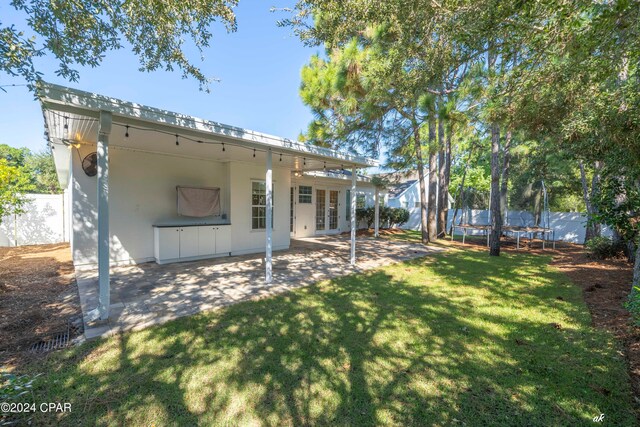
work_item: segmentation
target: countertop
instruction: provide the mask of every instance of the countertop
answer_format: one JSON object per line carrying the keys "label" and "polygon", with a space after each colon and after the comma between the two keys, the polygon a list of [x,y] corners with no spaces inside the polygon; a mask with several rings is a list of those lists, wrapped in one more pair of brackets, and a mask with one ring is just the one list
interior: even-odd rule
{"label": "countertop", "polygon": [[163,223],[153,224],[153,228],[160,228],[183,227],[207,226],[228,226],[232,224],[229,222],[186,222],[180,223],[182,222],[161,222]]}

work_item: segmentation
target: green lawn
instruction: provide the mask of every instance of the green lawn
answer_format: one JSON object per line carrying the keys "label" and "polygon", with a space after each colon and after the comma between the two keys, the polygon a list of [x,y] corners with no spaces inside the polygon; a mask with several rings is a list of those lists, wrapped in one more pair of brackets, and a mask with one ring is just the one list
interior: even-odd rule
{"label": "green lawn", "polygon": [[505,253],[499,258],[489,258],[484,252],[451,250],[447,253],[323,283],[283,295],[175,321],[161,326],[92,343],[54,356],[44,365],[35,366],[34,371],[46,373],[36,381],[36,401],[72,402],[72,413],[57,420],[39,414],[35,425],[58,422],[69,425],[357,425],[594,425],[591,418],[604,413],[606,425],[635,425],[629,382],[620,348],[610,335],[593,329],[579,289],[568,282],[562,274],[547,267],[548,257]]}

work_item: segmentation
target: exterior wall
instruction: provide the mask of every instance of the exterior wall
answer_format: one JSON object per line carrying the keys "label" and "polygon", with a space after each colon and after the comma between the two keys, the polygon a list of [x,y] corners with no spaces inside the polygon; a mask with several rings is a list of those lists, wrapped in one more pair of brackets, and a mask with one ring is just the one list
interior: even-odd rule
{"label": "exterior wall", "polygon": [[20,215],[3,217],[0,226],[0,246],[14,246],[68,242],[69,238],[69,198],[67,192],[63,194],[26,194],[27,201],[23,207],[26,212]]}
{"label": "exterior wall", "polygon": [[[346,198],[347,192],[351,187],[351,180],[309,176],[302,176],[304,177],[294,178],[291,184],[295,188],[294,193],[294,214],[295,216],[293,237],[297,238],[308,237],[316,235],[316,189],[339,190],[338,201],[338,230],[332,231],[327,231],[335,233],[346,232],[350,230],[350,221],[347,220],[346,214],[348,206]],[[365,196],[365,206],[374,206],[375,188],[369,183],[358,182],[356,194]],[[309,204],[303,204],[299,203],[299,197],[298,189],[300,185],[312,186],[312,202]],[[358,224],[358,228],[364,228],[366,224]],[[287,219],[289,219],[289,214],[287,211]],[[287,228],[289,231],[289,222]]]}
{"label": "exterior wall", "polygon": [[[420,190],[419,183],[417,182],[396,198],[389,198],[387,201],[387,206],[397,208],[404,208],[408,210],[410,214],[409,221],[401,227],[405,229],[419,229],[421,225],[420,198]],[[428,197],[429,189],[427,184],[426,187],[427,198]]]}
{"label": "exterior wall", "polygon": [[[265,180],[265,166],[235,162],[221,162],[112,148],[109,152],[109,215],[111,250],[111,262],[115,264],[142,263],[154,260],[154,243],[153,224],[177,222],[185,224],[214,220],[232,222],[232,254],[265,251],[265,231],[251,231],[251,179]],[[72,157],[72,171],[70,183],[72,212],[72,252],[75,266],[94,267],[97,263],[97,230],[96,177],[87,177],[81,167],[80,158],[96,149],[86,145],[81,147],[82,155]],[[221,217],[203,218],[178,217],[176,213],[176,185],[215,187],[221,188]],[[288,218],[290,175],[289,170],[274,168],[274,225],[273,242],[274,250],[287,248],[289,244]]]}
{"label": "exterior wall", "polygon": [[[232,254],[239,254],[264,252],[266,244],[266,232],[262,230],[251,230],[251,181],[265,181],[266,165],[232,162],[229,168],[229,176],[231,200],[232,246]],[[273,167],[274,206],[273,217],[273,250],[285,249],[289,247],[290,242],[289,223],[289,194],[291,182],[289,169]]]}
{"label": "exterior wall", "polygon": [[[191,219],[178,217],[176,213],[176,185],[189,185],[221,188],[221,213],[227,213],[229,209],[228,199],[227,164],[216,162],[111,148],[109,152],[109,220],[111,247],[111,262],[116,263],[139,263],[153,260],[153,224],[172,221],[200,222],[204,219]],[[73,210],[72,215],[73,240],[72,245],[74,263],[78,265],[97,264],[97,232],[96,177],[88,177],[81,168],[80,158],[92,151],[94,147],[83,146],[81,156],[72,156],[71,193]]]}

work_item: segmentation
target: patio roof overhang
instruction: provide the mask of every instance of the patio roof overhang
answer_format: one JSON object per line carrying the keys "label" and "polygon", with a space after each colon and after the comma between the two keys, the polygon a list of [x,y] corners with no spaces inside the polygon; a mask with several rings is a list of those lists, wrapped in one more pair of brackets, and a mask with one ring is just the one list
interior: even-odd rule
{"label": "patio roof overhang", "polygon": [[95,144],[98,132],[100,112],[104,111],[112,113],[113,129],[111,133],[110,148],[219,161],[241,161],[265,165],[266,153],[271,150],[275,166],[288,168],[300,172],[373,167],[379,165],[376,160],[308,144],[173,112],[44,82],[38,91],[45,122],[45,135],[52,148],[59,147],[54,156],[60,182],[65,187],[68,182],[71,151],[64,147],[69,147]]}
{"label": "patio roof overhang", "polygon": [[[97,173],[96,177],[97,237],[99,303],[91,315],[94,319],[108,320],[110,310],[110,249],[109,218],[109,151],[113,149],[214,161],[239,161],[252,163],[265,172],[266,207],[265,250],[265,283],[272,283],[272,256],[273,166],[301,172],[351,169],[350,227],[351,231],[350,263],[355,266],[356,208],[356,169],[377,166],[377,161],[353,155],[180,114],[82,91],[45,83],[38,88],[38,94],[42,107],[45,124],[45,134],[52,149],[60,182],[63,187],[67,187],[73,152],[81,156],[80,150],[84,144],[96,152]],[[378,192],[376,192],[376,237],[378,226]]]}

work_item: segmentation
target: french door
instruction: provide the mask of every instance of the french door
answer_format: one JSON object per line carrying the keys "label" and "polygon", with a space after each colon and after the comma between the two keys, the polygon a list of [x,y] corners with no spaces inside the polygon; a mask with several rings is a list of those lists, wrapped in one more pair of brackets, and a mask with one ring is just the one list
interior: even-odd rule
{"label": "french door", "polygon": [[323,234],[334,233],[338,231],[339,221],[339,191],[334,189],[316,188],[316,234]]}

